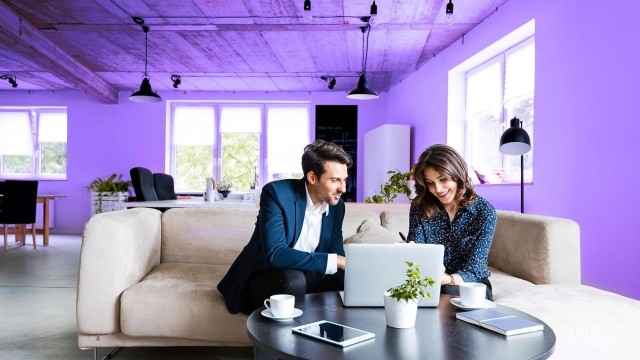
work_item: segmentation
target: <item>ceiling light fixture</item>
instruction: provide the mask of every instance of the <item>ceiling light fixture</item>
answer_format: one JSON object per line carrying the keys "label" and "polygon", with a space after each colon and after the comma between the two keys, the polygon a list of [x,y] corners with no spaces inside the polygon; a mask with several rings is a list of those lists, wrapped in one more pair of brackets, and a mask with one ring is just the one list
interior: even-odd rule
{"label": "ceiling light fixture", "polygon": [[335,77],[327,76],[321,76],[321,79],[327,82],[328,84],[328,88],[332,90],[335,87],[336,83],[336,79]]}
{"label": "ceiling light fixture", "polygon": [[149,27],[144,25],[144,19],[137,17],[133,17],[134,22],[142,27],[145,34],[145,66],[143,78],[139,90],[131,94],[129,98],[130,101],[145,103],[149,103],[160,102],[162,99],[157,93],[153,92],[151,87],[147,70],[148,41],[148,35]]}
{"label": "ceiling light fixture", "polygon": [[454,5],[452,2],[452,0],[449,0],[448,4],[446,6],[446,10],[445,23],[449,25],[451,25],[452,24],[454,19],[453,18]]}
{"label": "ceiling light fixture", "polygon": [[2,80],[7,80],[11,85],[13,88],[17,88],[18,86],[17,81],[16,83],[16,78],[15,76],[7,75],[2,75],[0,78]]}
{"label": "ceiling light fixture", "polygon": [[369,23],[374,26],[378,24],[377,11],[377,6],[374,0],[370,8],[370,16]]}
{"label": "ceiling light fixture", "polygon": [[[368,87],[368,83],[366,75],[366,67],[368,52],[368,34],[370,31],[371,26],[369,22],[367,25],[360,28],[363,34],[362,63],[362,68],[357,87],[351,91],[347,94],[347,98],[359,100],[367,100],[378,99],[379,97],[378,93]],[[366,43],[365,40],[365,34],[367,34]]]}
{"label": "ceiling light fixture", "polygon": [[173,75],[171,76],[171,80],[173,83],[173,87],[177,89],[178,87],[181,83],[181,76],[177,75]]}
{"label": "ceiling light fixture", "polygon": [[303,11],[303,19],[305,22],[309,22],[312,18],[311,9],[311,1],[309,0],[304,0]]}

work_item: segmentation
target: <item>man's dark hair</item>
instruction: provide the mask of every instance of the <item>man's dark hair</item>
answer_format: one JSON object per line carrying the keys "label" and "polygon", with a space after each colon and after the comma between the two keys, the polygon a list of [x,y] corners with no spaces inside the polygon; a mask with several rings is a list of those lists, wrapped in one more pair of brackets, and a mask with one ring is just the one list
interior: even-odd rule
{"label": "man's dark hair", "polygon": [[339,146],[333,143],[318,139],[306,146],[302,158],[302,167],[305,179],[307,178],[307,174],[312,170],[319,179],[325,171],[325,165],[326,161],[334,161],[351,167],[352,163],[351,157]]}

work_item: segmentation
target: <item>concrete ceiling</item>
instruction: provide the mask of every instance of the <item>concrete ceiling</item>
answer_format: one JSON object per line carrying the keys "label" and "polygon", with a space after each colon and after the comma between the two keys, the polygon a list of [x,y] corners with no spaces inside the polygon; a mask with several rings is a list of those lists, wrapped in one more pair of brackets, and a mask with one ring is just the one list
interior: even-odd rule
{"label": "concrete ceiling", "polygon": [[[118,91],[135,91],[139,86],[144,72],[145,36],[141,26],[133,22],[133,17],[141,17],[150,29],[148,33],[148,72],[153,89],[161,94],[167,91],[348,91],[355,88],[362,67],[363,37],[361,17],[369,15],[371,0],[312,0],[312,19],[306,23],[302,18],[303,0],[0,0],[0,75],[16,76],[19,90],[80,90],[105,103],[116,103]],[[446,0],[377,0],[379,25],[372,26],[368,36],[367,75],[370,87],[384,92],[419,68],[494,12],[509,0],[454,0],[454,22],[450,26],[445,23]],[[177,90],[172,86],[171,75],[180,75],[183,81]],[[336,77],[336,86],[331,90],[321,76]],[[13,89],[9,83],[1,80],[0,91]]]}

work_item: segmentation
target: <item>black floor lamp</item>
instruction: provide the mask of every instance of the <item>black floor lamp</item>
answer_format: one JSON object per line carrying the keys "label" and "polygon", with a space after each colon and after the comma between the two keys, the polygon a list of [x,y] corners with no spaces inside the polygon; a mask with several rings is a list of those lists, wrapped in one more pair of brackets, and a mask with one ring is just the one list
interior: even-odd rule
{"label": "black floor lamp", "polygon": [[515,117],[510,120],[510,127],[502,135],[500,139],[500,144],[499,151],[504,154],[509,155],[520,155],[521,161],[520,170],[521,180],[520,178],[521,196],[521,213],[524,213],[524,159],[523,155],[531,150],[531,142],[528,133],[522,127],[522,122]]}

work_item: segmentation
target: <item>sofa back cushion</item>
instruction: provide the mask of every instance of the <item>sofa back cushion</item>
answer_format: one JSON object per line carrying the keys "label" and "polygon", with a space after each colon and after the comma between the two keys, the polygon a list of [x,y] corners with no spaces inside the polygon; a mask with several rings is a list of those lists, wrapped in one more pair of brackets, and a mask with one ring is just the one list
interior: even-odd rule
{"label": "sofa back cushion", "polygon": [[491,249],[489,255],[489,265],[497,269],[536,284],[561,283],[569,283],[580,284],[581,280],[580,261],[580,237],[578,224],[572,220],[547,216],[523,214],[517,212],[497,210],[497,225]]}
{"label": "sofa back cushion", "polygon": [[165,212],[162,216],[162,248],[161,263],[172,262],[209,264],[216,265],[230,265],[249,241],[254,230],[257,217],[258,209],[232,209],[174,208]]}

